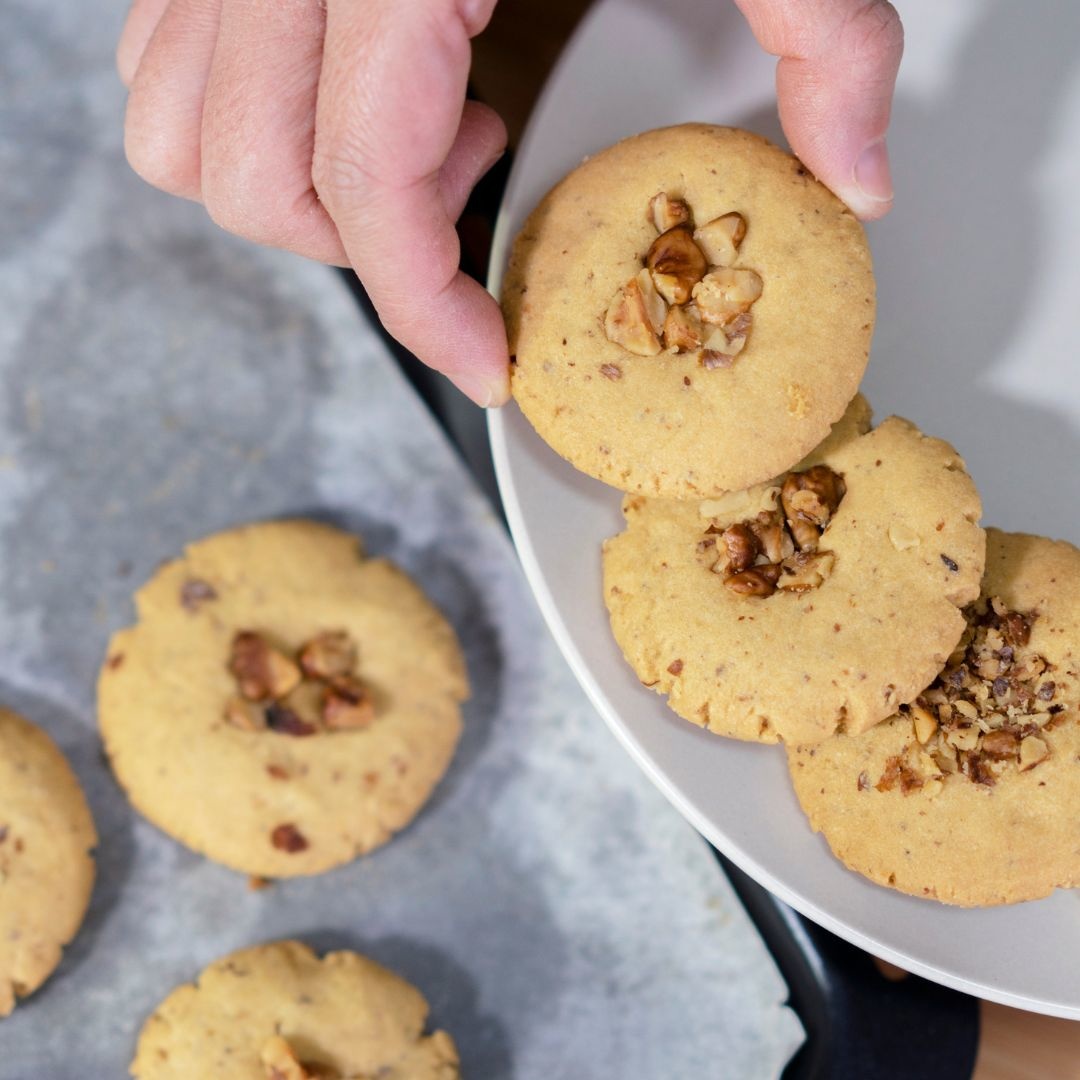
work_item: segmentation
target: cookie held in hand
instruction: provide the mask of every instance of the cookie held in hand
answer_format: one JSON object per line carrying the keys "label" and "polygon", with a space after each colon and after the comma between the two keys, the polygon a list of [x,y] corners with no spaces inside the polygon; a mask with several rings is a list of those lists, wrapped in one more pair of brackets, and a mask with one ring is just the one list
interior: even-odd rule
{"label": "cookie held in hand", "polygon": [[515,243],[502,289],[510,342],[513,396],[540,435],[577,468],[625,491],[682,499],[710,497],[759,483],[791,467],[823,439],[856,393],[868,356],[875,311],[873,272],[863,229],[848,209],[795,159],[759,136],[730,128],[689,124],[638,134],[588,159],[550,192],[525,223]]}

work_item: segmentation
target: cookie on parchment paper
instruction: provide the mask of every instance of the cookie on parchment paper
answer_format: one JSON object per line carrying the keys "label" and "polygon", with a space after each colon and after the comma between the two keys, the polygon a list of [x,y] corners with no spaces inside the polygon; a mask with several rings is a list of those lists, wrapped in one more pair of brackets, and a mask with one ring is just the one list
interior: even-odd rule
{"label": "cookie on parchment paper", "polygon": [[979,495],[952,446],[925,435],[907,421],[893,416],[869,431],[869,406],[858,396],[828,438],[792,472],[746,491],[698,503],[625,497],[626,530],[603,545],[604,593],[616,642],[642,682],[667,696],[677,714],[720,735],[767,742],[813,743],[841,730],[858,733],[885,719],[922,690],[944,663],[964,629],[961,608],[976,597],[985,559]]}
{"label": "cookie on parchment paper", "polygon": [[859,737],[836,736],[816,746],[791,749],[788,760],[796,792],[814,830],[822,833],[839,859],[873,881],[915,895],[966,906],[1008,903],[1043,897],[1058,887],[1080,887],[1080,551],[1069,543],[987,529],[986,572],[980,599],[967,609],[968,629],[943,671],[907,709]]}
{"label": "cookie on parchment paper", "polygon": [[315,522],[292,520],[247,525],[193,543],[182,557],[163,566],[136,595],[137,623],[113,636],[98,684],[100,725],[112,767],[136,808],[164,831],[214,860],[253,875],[276,877],[318,873],[383,844],[417,814],[448,767],[461,732],[460,703],[469,695],[463,656],[453,629],[415,583],[385,559],[364,559],[356,537]]}
{"label": "cookie on parchment paper", "polygon": [[33,993],[60,963],[62,948],[72,940],[82,923],[91,895],[95,873],[92,852],[97,843],[96,827],[78,781],[60,750],[42,730],[8,709],[0,709],[0,1018],[11,1013],[18,998]]}
{"label": "cookie on parchment paper", "polygon": [[178,987],[161,1003],[142,1029],[130,1074],[137,1080],[318,1080],[322,1078],[391,1077],[412,1080],[458,1080],[458,1055],[452,1038],[444,1031],[423,1034],[429,1007],[419,991],[394,973],[352,951],[331,952],[321,958],[299,941],[280,941],[239,950],[208,965],[196,982]]}
{"label": "cookie on parchment paper", "polygon": [[826,436],[856,392],[867,362],[875,315],[875,290],[870,256],[862,226],[845,206],[794,158],[759,136],[732,128],[689,124],[637,134],[587,159],[548,194],[527,220],[514,244],[501,295],[509,332],[514,397],[540,435],[577,468],[624,491],[686,499],[709,497],[764,481],[795,464]]}

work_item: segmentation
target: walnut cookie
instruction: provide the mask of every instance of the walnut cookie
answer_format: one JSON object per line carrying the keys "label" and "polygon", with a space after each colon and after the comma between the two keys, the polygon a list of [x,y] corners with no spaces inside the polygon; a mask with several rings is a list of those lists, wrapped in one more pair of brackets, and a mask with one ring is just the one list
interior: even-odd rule
{"label": "walnut cookie", "polygon": [[416,815],[449,765],[461,732],[460,703],[469,695],[463,657],[453,629],[413,582],[385,559],[364,559],[356,537],[312,521],[275,521],[245,526],[192,543],[182,557],[163,566],[135,596],[138,623],[114,635],[98,682],[99,722],[112,767],[136,808],[167,833],[212,859],[249,874],[276,877],[318,873],[383,844]]}
{"label": "walnut cookie", "polygon": [[89,903],[95,875],[92,850],[98,842],[95,827],[79,783],[63,755],[46,733],[10,710],[0,709],[0,1018],[10,1014],[19,998],[39,988],[60,962],[62,949],[77,933]]}
{"label": "walnut cookie", "polygon": [[641,681],[667,697],[677,714],[720,735],[767,742],[813,743],[842,729],[855,734],[886,718],[924,689],[955,646],[965,626],[960,609],[977,596],[984,560],[984,535],[977,522],[982,509],[976,489],[954,448],[893,416],[870,431],[870,407],[859,395],[827,439],[793,471],[755,488],[698,503],[625,497],[626,530],[603,545],[604,593],[616,641]]}
{"label": "walnut cookie", "polygon": [[579,469],[625,491],[683,499],[708,497],[754,485],[790,468],[825,437],[856,392],[867,362],[875,314],[874,276],[863,228],[847,208],[795,159],[755,134],[702,124],[688,124],[639,134],[591,157],[552,190],[529,217],[514,244],[503,285],[503,307],[509,333],[514,398],[543,439]]}
{"label": "walnut cookie", "polygon": [[415,1080],[459,1080],[458,1054],[452,1038],[444,1031],[423,1034],[429,1007],[420,992],[397,975],[355,952],[332,952],[320,958],[299,941],[280,941],[239,950],[210,964],[193,984],[179,986],[162,1002],[143,1027],[130,1073],[137,1080],[350,1080],[379,1077]]}
{"label": "walnut cookie", "polygon": [[938,676],[906,709],[858,738],[838,736],[816,746],[790,749],[789,764],[796,792],[814,830],[822,833],[844,864],[876,882],[910,894],[965,906],[1011,903],[1045,896],[1055,888],[1080,886],[1080,637],[1080,550],[1070,544],[988,528],[986,572],[979,599],[966,610],[968,629]]}

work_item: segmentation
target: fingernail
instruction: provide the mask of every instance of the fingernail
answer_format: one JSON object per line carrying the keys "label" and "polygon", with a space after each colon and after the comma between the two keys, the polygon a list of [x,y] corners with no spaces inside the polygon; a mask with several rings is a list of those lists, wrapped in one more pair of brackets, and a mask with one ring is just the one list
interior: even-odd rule
{"label": "fingernail", "polygon": [[464,394],[482,408],[487,408],[505,401],[508,395],[505,379],[496,382],[482,376],[469,373],[455,373],[448,376],[451,382]]}
{"label": "fingernail", "polygon": [[864,197],[873,202],[890,202],[894,195],[887,149],[884,138],[879,138],[868,144],[861,152],[854,166],[853,177],[856,186]]}

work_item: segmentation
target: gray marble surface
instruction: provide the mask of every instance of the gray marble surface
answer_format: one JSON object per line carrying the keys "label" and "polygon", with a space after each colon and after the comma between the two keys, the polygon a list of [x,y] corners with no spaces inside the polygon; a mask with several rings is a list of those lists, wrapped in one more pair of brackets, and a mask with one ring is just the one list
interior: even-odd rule
{"label": "gray marble surface", "polygon": [[[101,834],[98,883],[85,925],[51,982],[0,1025],[0,1080],[100,1080],[124,1076],[140,1023],[163,995],[222,952],[260,940],[295,934],[318,947],[357,947],[416,982],[431,1001],[434,1021],[453,1032],[470,1079],[775,1077],[802,1037],[778,974],[704,844],[636,770],[595,716],[547,636],[501,527],[331,270],[226,238],[193,206],[151,191],[127,170],[120,147],[123,94],[110,63],[120,4],[0,0],[0,409],[0,697],[45,727],[66,751],[86,789]],[[109,633],[132,619],[131,591],[187,540],[246,520],[305,513],[351,528],[413,573],[449,615],[463,638],[474,689],[461,750],[432,803],[405,833],[380,852],[329,874],[250,893],[243,878],[194,855],[137,817],[105,766],[95,729],[93,684]]]}

